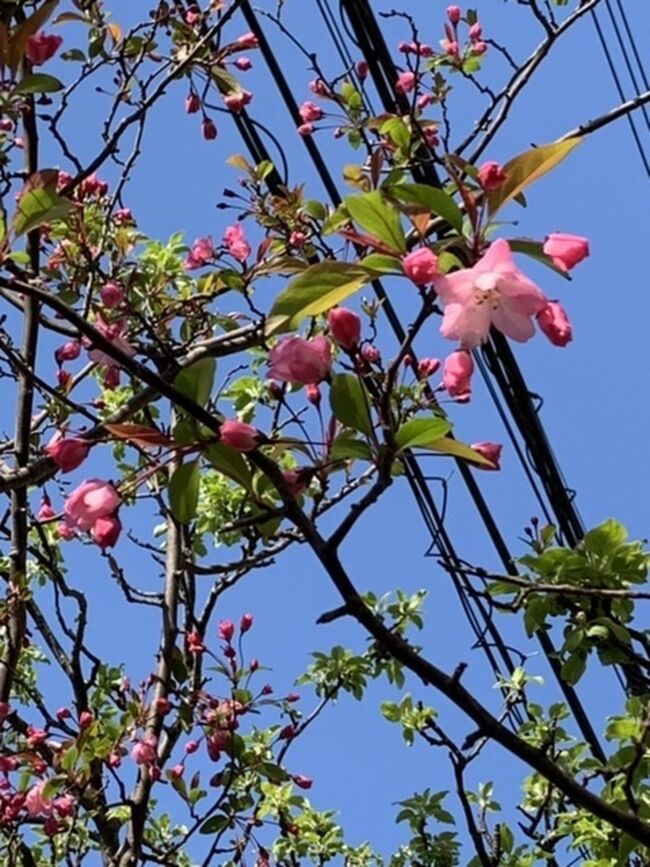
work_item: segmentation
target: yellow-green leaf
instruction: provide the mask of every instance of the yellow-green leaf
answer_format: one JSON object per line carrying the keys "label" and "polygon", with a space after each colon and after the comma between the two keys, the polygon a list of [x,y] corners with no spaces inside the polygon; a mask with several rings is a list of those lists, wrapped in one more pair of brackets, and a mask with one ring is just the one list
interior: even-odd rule
{"label": "yellow-green leaf", "polygon": [[411,205],[425,210],[443,219],[461,235],[463,228],[463,214],[455,200],[442,190],[424,184],[410,183],[392,185],[388,188],[390,195],[406,205]]}
{"label": "yellow-green leaf", "polygon": [[196,515],[198,505],[200,482],[201,477],[198,459],[190,462],[179,465],[174,472],[169,482],[169,497],[172,514],[179,523],[189,523]]}
{"label": "yellow-green leaf", "polygon": [[368,407],[368,395],[358,377],[350,374],[337,374],[332,379],[330,391],[330,400],[332,411],[336,419],[346,426],[368,435],[372,434],[372,424]]}
{"label": "yellow-green leaf", "polygon": [[395,439],[397,446],[402,450],[419,446],[429,448],[432,441],[437,441],[450,431],[451,426],[447,420],[436,416],[425,418],[415,418],[408,421],[400,427],[396,434]]}
{"label": "yellow-green leaf", "polygon": [[532,183],[552,169],[568,155],[582,140],[578,137],[534,148],[515,157],[506,163],[503,167],[506,177],[504,183],[497,189],[487,194],[488,211],[491,216],[508,201],[514,198]]}
{"label": "yellow-green leaf", "polygon": [[423,446],[426,448],[439,453],[466,460],[476,464],[488,467],[493,467],[493,463],[469,446],[457,440],[447,437],[443,437],[432,441]]}
{"label": "yellow-green leaf", "polygon": [[42,170],[30,176],[17,203],[12,222],[12,228],[15,236],[18,237],[36,228],[44,223],[57,219],[62,219],[73,209],[73,204],[67,199],[59,195],[56,190],[58,174],[57,170]]}
{"label": "yellow-green leaf", "polygon": [[287,287],[276,299],[269,314],[271,332],[294,330],[304,317],[318,315],[339,303],[365,285],[373,277],[372,272],[358,265],[333,261],[324,261],[311,266],[290,283]]}

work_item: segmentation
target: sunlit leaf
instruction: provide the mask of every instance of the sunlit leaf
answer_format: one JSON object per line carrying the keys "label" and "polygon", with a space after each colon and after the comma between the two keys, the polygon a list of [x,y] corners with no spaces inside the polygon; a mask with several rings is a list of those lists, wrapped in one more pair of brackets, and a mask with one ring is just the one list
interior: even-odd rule
{"label": "sunlit leaf", "polygon": [[350,374],[338,374],[333,377],[330,390],[330,400],[332,411],[336,419],[345,425],[368,435],[372,434],[372,424],[368,408],[368,397],[358,377]]}
{"label": "sunlit leaf", "polygon": [[399,253],[406,252],[406,242],[398,211],[386,202],[378,190],[358,196],[349,196],[345,198],[345,206],[350,216],[358,226],[375,238],[381,241],[391,249]]}
{"label": "sunlit leaf", "polygon": [[108,432],[116,439],[126,441],[145,448],[150,447],[171,446],[171,440],[165,435],[153,428],[133,423],[121,423],[119,424],[106,424],[105,426]]}
{"label": "sunlit leaf", "polygon": [[443,437],[452,428],[448,420],[433,416],[428,418],[415,418],[408,421],[400,427],[395,436],[396,443],[400,450],[411,448],[418,446],[429,447],[432,441],[436,441]]}
{"label": "sunlit leaf", "polygon": [[199,461],[196,460],[179,465],[173,473],[169,485],[169,497],[171,510],[174,517],[179,523],[187,523],[195,517],[197,509],[200,484],[200,477]]}
{"label": "sunlit leaf", "polygon": [[174,387],[184,395],[202,406],[206,404],[211,394],[216,368],[216,361],[212,358],[205,358],[196,362],[189,367],[182,370],[178,373],[174,381]]}
{"label": "sunlit leaf", "polygon": [[459,233],[462,234],[463,222],[463,214],[454,199],[442,190],[423,184],[412,183],[414,184],[400,184],[392,185],[388,188],[390,195],[405,204],[417,206],[426,210],[432,214],[440,217]]}
{"label": "sunlit leaf", "polygon": [[12,222],[12,228],[16,238],[36,228],[44,223],[63,218],[73,209],[73,204],[67,199],[59,195],[56,190],[58,175],[57,170],[43,170],[30,175],[18,200]]}
{"label": "sunlit leaf", "polygon": [[25,94],[46,93],[60,91],[63,87],[62,82],[53,76],[41,73],[32,73],[24,76],[15,89],[14,93]]}
{"label": "sunlit leaf", "polygon": [[58,0],[49,0],[41,6],[28,18],[18,25],[9,40],[9,44],[7,52],[7,64],[13,72],[17,69],[24,55],[28,37],[37,33],[49,18],[58,4]]}

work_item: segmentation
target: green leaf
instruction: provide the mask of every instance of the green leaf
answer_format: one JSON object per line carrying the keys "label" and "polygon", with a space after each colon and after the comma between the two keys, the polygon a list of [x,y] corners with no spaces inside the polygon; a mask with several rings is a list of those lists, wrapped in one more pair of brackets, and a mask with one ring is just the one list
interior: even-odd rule
{"label": "green leaf", "polygon": [[63,83],[53,76],[41,73],[32,73],[24,76],[15,89],[13,93],[22,94],[30,94],[55,92],[63,89]]}
{"label": "green leaf", "polygon": [[199,461],[195,460],[178,466],[171,477],[169,485],[169,497],[171,510],[174,517],[179,523],[187,523],[195,517],[198,504],[200,481]]}
{"label": "green leaf", "polygon": [[401,148],[405,149],[409,147],[411,140],[411,134],[408,127],[401,118],[395,117],[391,117],[381,125],[380,130],[381,134],[388,137],[394,144]]}
{"label": "green leaf", "polygon": [[406,242],[404,232],[401,225],[399,212],[393,207],[385,202],[380,191],[374,191],[363,195],[345,197],[345,206],[352,219],[365,231],[378,240],[397,252],[402,253],[406,251]]}
{"label": "green leaf", "polygon": [[231,479],[245,488],[250,490],[251,486],[251,473],[246,461],[241,454],[232,449],[220,444],[216,444],[209,447],[205,453],[205,457],[216,470]]}
{"label": "green leaf", "polygon": [[452,429],[450,424],[447,420],[433,416],[428,418],[414,418],[402,425],[397,432],[395,438],[397,446],[402,450],[419,446],[429,446],[432,442],[442,438]]}
{"label": "green leaf", "polygon": [[210,66],[210,73],[219,90],[223,94],[229,94],[240,93],[242,89],[238,81],[225,67],[217,65]]}
{"label": "green leaf", "polygon": [[563,664],[560,673],[561,678],[570,685],[575,685],[580,679],[586,668],[586,657],[582,654],[572,654]]}
{"label": "green leaf", "polygon": [[457,440],[446,437],[442,438],[423,445],[425,447],[439,453],[466,460],[476,464],[488,467],[495,466],[486,458],[467,445]]}
{"label": "green leaf", "polygon": [[317,315],[338,304],[366,284],[372,278],[372,273],[360,266],[342,262],[326,261],[312,265],[290,283],[287,287],[276,299],[270,311],[269,318],[277,320],[271,326],[272,331],[293,331],[304,317]]}
{"label": "green leaf", "polygon": [[229,824],[229,817],[222,815],[217,815],[209,818],[203,823],[199,829],[200,834],[216,834],[224,830]]}
{"label": "green leaf", "polygon": [[216,362],[214,358],[205,358],[196,362],[189,367],[180,371],[174,381],[174,387],[184,395],[204,407],[211,395],[216,368]]}
{"label": "green leaf", "polygon": [[341,433],[334,441],[331,448],[330,457],[334,460],[358,459],[365,460],[372,460],[372,453],[366,442],[355,437],[351,431],[347,430]]}
{"label": "green leaf", "polygon": [[12,222],[12,228],[16,237],[26,234],[44,223],[63,218],[73,209],[72,203],[67,199],[59,195],[56,191],[58,172],[54,170],[42,170],[30,176],[18,201]]}
{"label": "green leaf", "polygon": [[375,253],[368,255],[361,260],[361,264],[366,268],[372,271],[383,274],[402,274],[403,270],[399,259],[391,256]]}
{"label": "green leaf", "polygon": [[582,140],[577,137],[534,148],[515,157],[506,163],[503,167],[506,177],[505,181],[499,188],[488,193],[487,198],[488,212],[490,216],[494,215],[505,203],[519,195],[529,185],[552,169],[568,155]]}
{"label": "green leaf", "polygon": [[333,377],[330,392],[330,404],[335,418],[343,424],[368,435],[372,434],[372,424],[368,409],[367,394],[358,377],[348,374],[338,374]]}
{"label": "green leaf", "polygon": [[442,190],[423,184],[401,184],[388,187],[390,195],[406,204],[419,206],[442,218],[461,235],[463,227],[463,214],[454,199]]}

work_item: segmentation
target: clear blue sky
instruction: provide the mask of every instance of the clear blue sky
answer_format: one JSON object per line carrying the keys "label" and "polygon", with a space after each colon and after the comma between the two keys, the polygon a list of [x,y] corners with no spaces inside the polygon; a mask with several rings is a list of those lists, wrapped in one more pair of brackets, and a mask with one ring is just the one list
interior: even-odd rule
{"label": "clear blue sky", "polygon": [[[648,235],[647,204],[648,187],[625,120],[591,136],[557,171],[530,190],[527,211],[513,207],[505,216],[519,223],[502,231],[539,238],[556,229],[590,237],[592,257],[575,271],[571,284],[526,262],[526,269],[548,295],[562,300],[574,323],[574,342],[564,350],[555,349],[541,336],[515,351],[532,390],[544,396],[543,419],[569,483],[578,493],[578,504],[587,526],[616,515],[636,537],[647,533],[648,452],[644,434],[648,423],[645,346],[650,306],[641,263]],[[368,839],[384,853],[403,841],[403,833],[394,826],[392,802],[427,786],[435,790],[451,787],[444,755],[419,745],[406,751],[398,731],[379,718],[378,703],[395,695],[383,683],[372,686],[362,704],[344,698],[291,753],[291,769],[316,779],[310,796],[317,806],[338,808],[351,844]],[[182,229],[189,241],[205,233],[220,237],[229,215],[213,210],[223,187],[235,184],[236,173],[224,164],[227,155],[244,151],[228,115],[218,115],[219,139],[203,142],[196,118],[183,114],[184,84],[178,83],[152,117],[127,198],[144,233],[161,238]],[[345,563],[359,586],[380,593],[395,587],[430,590],[423,646],[437,664],[451,670],[461,659],[471,664],[465,680],[496,708],[491,676],[479,651],[471,650],[471,637],[445,574],[423,554],[429,542],[405,485],[395,486],[350,539],[344,551]],[[351,623],[314,628],[315,617],[338,602],[326,579],[307,552],[298,549],[284,555],[275,567],[251,576],[225,598],[218,616],[236,618],[246,609],[257,617],[250,641],[261,661],[275,669],[271,678],[280,690],[305,669],[310,651],[341,643],[362,649],[365,639]],[[617,104],[617,97],[588,16],[547,59],[485,157],[502,161],[533,144],[544,143]],[[99,650],[142,675],[154,664],[143,657],[142,634],[158,632],[152,613],[140,608],[127,612],[92,551],[71,563],[94,605]],[[255,94],[250,113],[280,136],[289,158],[291,182],[307,181],[310,196],[324,196],[258,54],[250,52],[255,68],[241,79]],[[479,482],[514,554],[523,550],[517,538],[536,508],[511,448],[505,445],[501,474],[481,474]],[[449,476],[449,528],[462,557],[477,563],[498,566],[484,532],[451,465],[439,463],[436,471]],[[521,57],[540,37],[527,23],[528,11],[515,3],[475,2],[485,34],[507,44]],[[340,70],[313,0],[286,0],[287,18],[308,50],[316,50],[327,71],[336,76]],[[473,404],[450,410],[458,437],[464,440],[506,440],[498,419],[477,377]],[[491,747],[475,780],[501,779],[500,802],[513,806],[520,770]],[[276,35],[272,40],[299,101],[309,97],[304,59]],[[446,4],[417,1],[406,4],[419,21],[424,41],[437,42]],[[441,721],[460,737],[472,729],[442,698],[410,682],[409,689],[441,711]],[[133,564],[133,582],[156,587],[156,571],[125,538],[116,550],[123,561]],[[98,147],[92,117],[102,117],[103,98],[87,94],[87,127],[75,133],[89,155]],[[335,166],[355,159],[342,143],[333,144],[327,132],[317,139]],[[458,129],[466,129],[477,114],[475,101],[467,95],[453,110]],[[650,6],[627,2],[638,35],[650,32]],[[423,355],[441,355],[446,348],[434,330],[417,347]],[[583,695],[597,720],[605,709],[591,688]],[[489,52],[484,67],[490,79],[504,69]],[[547,674],[543,661],[535,656],[528,664],[529,672]],[[537,653],[515,629],[512,638],[525,652]],[[403,283],[387,284],[399,309]],[[391,43],[407,36],[392,23],[388,29]],[[379,12],[396,4],[382,0],[372,5]],[[119,625],[104,612],[119,609]],[[231,34],[247,28],[235,21]],[[549,704],[551,689],[538,698]]]}

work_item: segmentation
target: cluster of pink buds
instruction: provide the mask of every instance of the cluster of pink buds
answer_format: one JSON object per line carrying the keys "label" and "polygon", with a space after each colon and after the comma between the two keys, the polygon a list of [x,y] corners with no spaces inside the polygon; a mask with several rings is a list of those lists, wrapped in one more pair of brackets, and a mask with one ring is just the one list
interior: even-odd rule
{"label": "cluster of pink buds", "polygon": [[[459,24],[463,19],[461,7],[452,5],[447,8],[448,23],[445,24],[445,37],[439,42],[444,53],[453,60],[458,60],[461,55],[458,32]],[[482,27],[478,21],[473,21],[469,27],[467,35],[469,41],[466,51],[469,56],[479,56],[485,53],[488,45],[482,40]]]}

